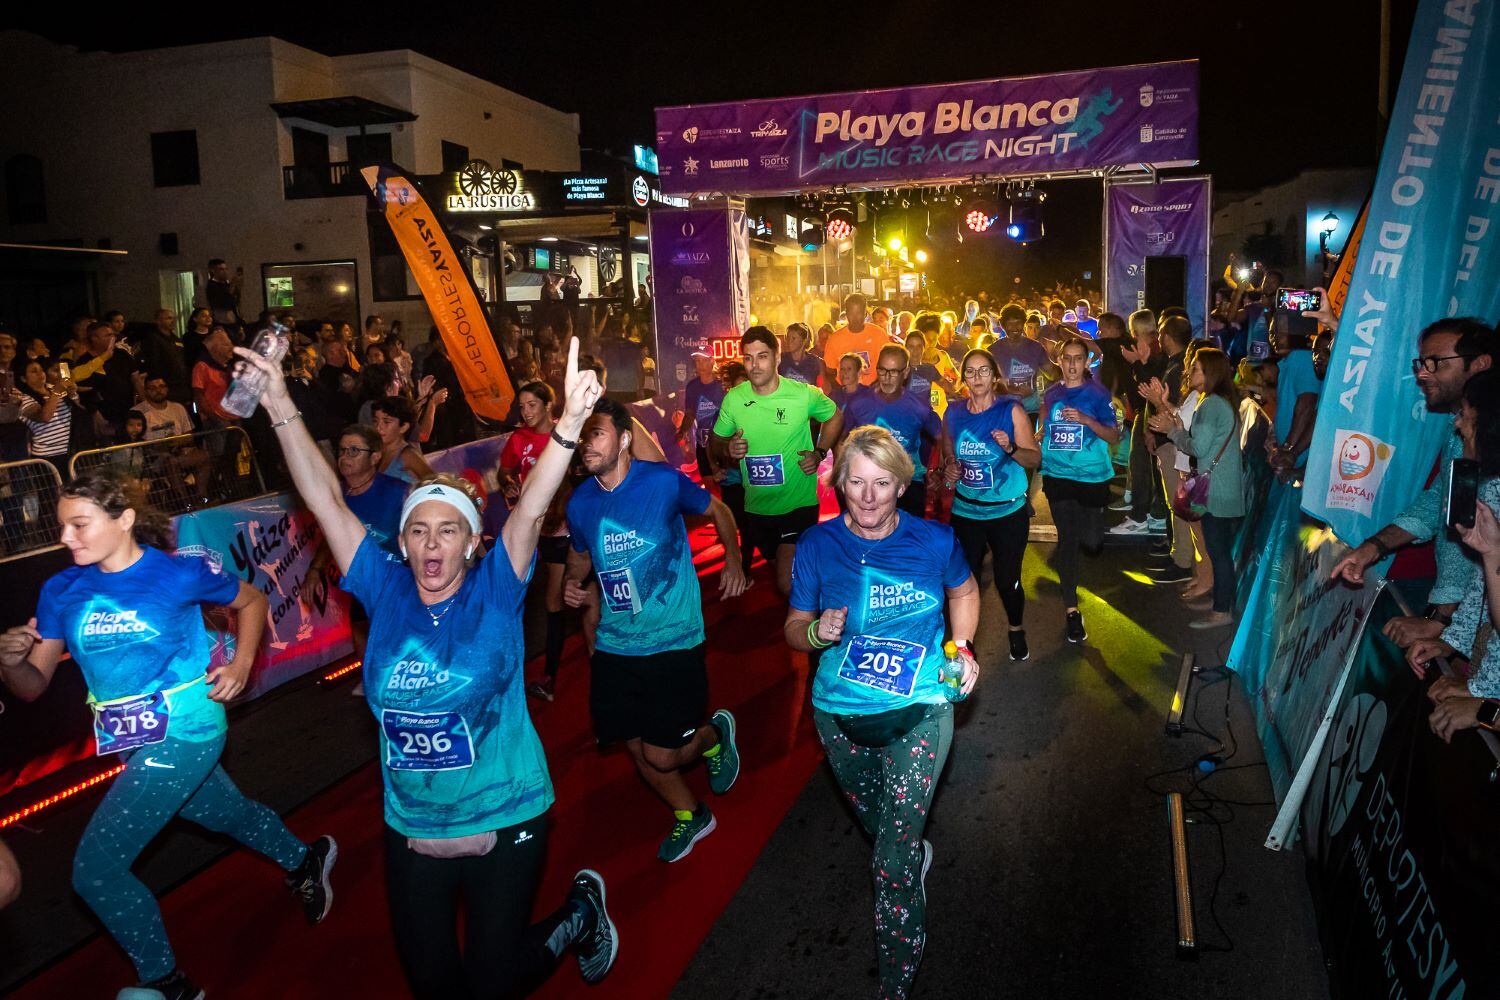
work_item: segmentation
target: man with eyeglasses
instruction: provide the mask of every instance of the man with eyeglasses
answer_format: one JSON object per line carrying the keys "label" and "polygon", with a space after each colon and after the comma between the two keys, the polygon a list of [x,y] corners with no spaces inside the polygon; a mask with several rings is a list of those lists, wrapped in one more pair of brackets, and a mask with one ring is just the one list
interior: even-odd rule
{"label": "man with eyeglasses", "polygon": [[941,445],[944,433],[942,421],[931,407],[930,402],[908,394],[905,389],[911,360],[906,348],[895,344],[882,347],[877,358],[875,393],[853,397],[846,409],[844,419],[845,433],[861,426],[874,425],[887,429],[912,459],[915,471],[909,484],[897,498],[897,508],[920,518],[925,515],[926,491],[924,454],[930,455],[932,442]]}
{"label": "man with eyeglasses", "polygon": [[[1464,593],[1476,567],[1457,539],[1445,528],[1444,497],[1452,460],[1462,456],[1462,439],[1451,431],[1444,443],[1439,472],[1427,489],[1416,497],[1399,517],[1356,547],[1333,568],[1332,577],[1356,585],[1363,585],[1365,569],[1403,546],[1433,540],[1437,568],[1436,579],[1429,595],[1426,616],[1393,618],[1383,632],[1404,648],[1419,639],[1439,637]],[[1428,410],[1439,415],[1455,413],[1469,378],[1493,367],[1498,342],[1495,329],[1475,317],[1441,319],[1425,328],[1419,336],[1419,356],[1412,361],[1412,369]]]}

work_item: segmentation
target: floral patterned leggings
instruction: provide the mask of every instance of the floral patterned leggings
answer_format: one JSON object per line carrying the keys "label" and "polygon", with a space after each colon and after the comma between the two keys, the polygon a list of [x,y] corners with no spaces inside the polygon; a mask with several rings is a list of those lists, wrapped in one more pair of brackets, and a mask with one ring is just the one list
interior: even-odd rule
{"label": "floral patterned leggings", "polygon": [[954,708],[947,703],[928,705],[926,714],[912,730],[885,747],[865,747],[854,742],[841,730],[834,715],[814,709],[814,721],[834,775],[867,834],[875,841],[872,868],[875,891],[875,927],[882,1000],[902,1000],[907,997],[925,946],[924,830],[933,796],[952,742]]}

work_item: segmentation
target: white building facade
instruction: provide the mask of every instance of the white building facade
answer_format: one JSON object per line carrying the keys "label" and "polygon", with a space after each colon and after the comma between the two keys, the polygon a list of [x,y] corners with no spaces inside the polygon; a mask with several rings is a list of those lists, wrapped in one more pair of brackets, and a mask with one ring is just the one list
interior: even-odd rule
{"label": "white building facade", "polygon": [[1326,224],[1331,230],[1326,241],[1329,252],[1336,255],[1341,252],[1373,183],[1373,170],[1362,169],[1308,169],[1288,181],[1248,194],[1217,196],[1212,226],[1212,261],[1221,269],[1231,252],[1244,257],[1246,244],[1279,247],[1279,254],[1265,253],[1264,265],[1282,269],[1288,287],[1308,287],[1322,283],[1322,263],[1320,242]]}
{"label": "white building facade", "polygon": [[124,250],[97,261],[96,309],[122,309],[129,320],[150,320],[157,309],[203,305],[207,262],[215,256],[244,271],[239,312],[248,323],[266,308],[287,309],[299,319],[357,323],[373,312],[403,323],[409,344],[424,338],[431,320],[379,215],[371,215],[359,164],[386,159],[416,174],[438,174],[475,158],[520,169],[577,170],[580,156],[578,115],[561,112],[408,50],[329,57],[271,37],[127,53],[81,52],[23,32],[0,31],[0,165],[5,167],[6,211],[0,218],[0,243]]}

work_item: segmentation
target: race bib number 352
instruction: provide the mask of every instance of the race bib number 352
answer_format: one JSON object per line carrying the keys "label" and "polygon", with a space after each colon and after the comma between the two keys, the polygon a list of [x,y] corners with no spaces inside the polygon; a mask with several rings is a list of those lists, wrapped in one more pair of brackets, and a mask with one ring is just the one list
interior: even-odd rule
{"label": "race bib number 352", "polygon": [[444,771],[470,768],[473,763],[473,752],[469,728],[464,718],[457,712],[423,713],[384,709],[381,716],[382,729],[386,738],[386,766],[392,770]]}
{"label": "race bib number 352", "polygon": [[905,697],[911,694],[926,651],[924,646],[902,640],[860,635],[851,640],[838,673],[840,677],[855,683]]}
{"label": "race bib number 352", "polygon": [[751,455],[745,458],[747,484],[754,487],[771,487],[783,485],[784,481],[783,455],[779,454]]}

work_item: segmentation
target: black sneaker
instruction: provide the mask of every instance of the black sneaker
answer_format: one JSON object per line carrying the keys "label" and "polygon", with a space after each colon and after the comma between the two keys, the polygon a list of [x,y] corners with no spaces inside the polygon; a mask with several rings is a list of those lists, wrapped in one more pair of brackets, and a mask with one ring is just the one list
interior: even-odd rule
{"label": "black sneaker", "polygon": [[1023,661],[1029,659],[1029,648],[1023,629],[1009,631],[1009,658],[1014,661]]}
{"label": "black sneaker", "polygon": [[333,901],[330,874],[337,859],[337,845],[333,838],[324,835],[309,845],[307,855],[301,867],[285,879],[285,885],[300,899],[309,925],[316,925],[324,919],[330,910]]}
{"label": "black sneaker", "polygon": [[607,912],[605,884],[602,875],[590,869],[582,869],[575,876],[568,897],[584,905],[589,914],[583,933],[573,942],[581,974],[587,984],[595,984],[602,980],[612,967],[618,952],[618,937],[616,928]]}
{"label": "black sneaker", "polygon": [[1068,642],[1077,644],[1087,640],[1087,634],[1080,611],[1074,610],[1067,613],[1065,635]]}
{"label": "black sneaker", "polygon": [[123,989],[117,995],[116,1000],[204,1000],[206,993],[177,969],[168,975],[154,981]]}
{"label": "black sneaker", "polygon": [[1163,541],[1152,543],[1149,549],[1150,554],[1154,556],[1166,556],[1170,554],[1171,544],[1164,540]]}
{"label": "black sneaker", "polygon": [[1153,567],[1150,572],[1154,581],[1160,584],[1169,584],[1186,582],[1192,579],[1194,575],[1191,569],[1180,567],[1173,563],[1159,569]]}

